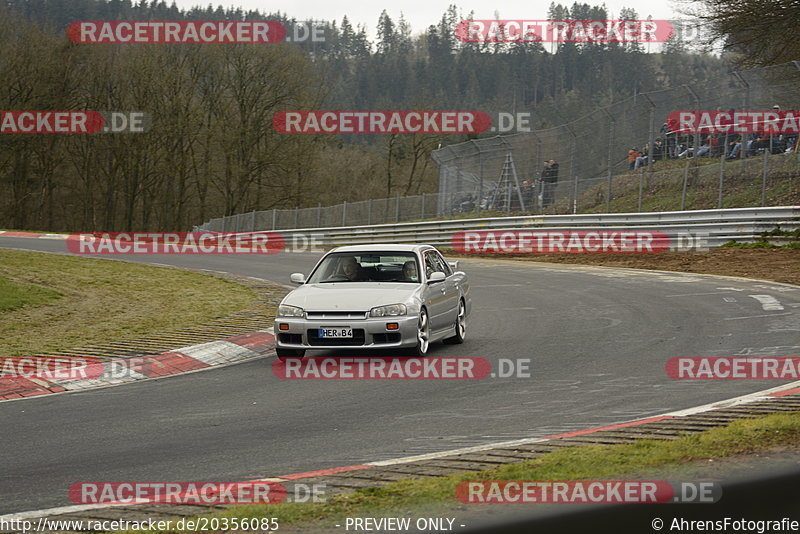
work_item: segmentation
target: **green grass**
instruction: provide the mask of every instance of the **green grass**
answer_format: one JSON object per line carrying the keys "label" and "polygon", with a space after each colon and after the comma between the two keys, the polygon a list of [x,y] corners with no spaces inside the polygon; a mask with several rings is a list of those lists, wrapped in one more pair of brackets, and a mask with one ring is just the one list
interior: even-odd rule
{"label": "green grass", "polygon": [[251,518],[256,517],[278,517],[281,526],[327,526],[345,517],[368,516],[394,516],[451,511],[460,504],[455,498],[455,488],[461,481],[478,480],[525,480],[538,481],[639,479],[649,476],[656,470],[678,473],[693,462],[724,458],[778,447],[797,446],[800,441],[800,412],[790,412],[736,421],[726,426],[687,436],[675,441],[646,440],[624,445],[574,447],[556,451],[536,459],[483,471],[419,480],[397,482],[382,488],[359,490],[354,494],[336,496],[323,503],[289,503],[270,505],[237,506],[207,517]]}
{"label": "green grass", "polygon": [[52,289],[32,284],[27,284],[14,282],[6,278],[0,277],[0,312],[8,312],[17,308],[38,306],[50,303],[60,298],[63,294]]}
{"label": "green grass", "polygon": [[[41,352],[79,347],[111,340],[120,341],[186,327],[229,315],[253,303],[257,297],[249,288],[221,278],[189,271],[99,259],[11,250],[0,250],[0,277],[15,288],[10,294],[9,302],[19,302],[20,288],[27,288],[27,298],[27,305],[14,305],[0,315],[0,356],[27,356]],[[7,295],[0,285],[0,294]],[[52,295],[62,295],[55,300]]]}
{"label": "green grass", "polygon": [[[730,241],[720,246],[727,248],[765,248],[788,249],[800,249],[800,229],[790,231],[782,230],[779,227],[771,231],[761,233],[759,239],[753,242],[742,242]],[[769,240],[779,238],[783,241],[789,241],[781,245],[775,244]]]}
{"label": "green grass", "polygon": [[[645,167],[642,200],[642,211],[669,211],[681,209],[686,161],[657,161],[652,178]],[[723,185],[723,208],[760,206],[762,202],[761,192],[762,186],[763,156],[745,159],[743,167],[740,160],[726,161]],[[800,161],[797,155],[774,155],[768,157],[765,206],[796,205],[800,200]],[[717,209],[719,200],[719,159],[700,159],[695,163],[690,160],[684,209]],[[636,212],[638,208],[640,174],[637,169],[614,177],[609,212]],[[606,211],[607,183],[603,182],[588,189],[578,196],[578,213],[600,213]],[[560,213],[571,212],[571,199],[556,205],[556,210]]]}

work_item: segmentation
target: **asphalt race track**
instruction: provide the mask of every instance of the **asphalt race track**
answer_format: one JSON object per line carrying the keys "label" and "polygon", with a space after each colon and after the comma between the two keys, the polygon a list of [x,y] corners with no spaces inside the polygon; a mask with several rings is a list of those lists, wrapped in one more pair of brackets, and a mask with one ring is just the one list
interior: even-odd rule
{"label": "asphalt race track", "polygon": [[[70,505],[66,490],[77,481],[231,481],[328,468],[603,425],[696,406],[777,386],[786,382],[737,380],[675,381],[665,374],[665,362],[675,356],[789,355],[800,352],[800,287],[709,276],[479,260],[461,262],[471,281],[474,307],[463,346],[433,345],[430,356],[477,356],[489,359],[495,368],[498,359],[530,359],[531,378],[490,378],[470,381],[354,380],[283,381],[272,376],[272,356],[208,371],[104,389],[0,403],[0,463],[0,514]],[[124,256],[125,260],[224,271],[287,283],[290,272],[308,272],[320,254],[283,254],[271,255]],[[64,241],[0,237],[0,247],[65,252]],[[752,295],[768,295],[778,300],[782,309],[770,309]]]}

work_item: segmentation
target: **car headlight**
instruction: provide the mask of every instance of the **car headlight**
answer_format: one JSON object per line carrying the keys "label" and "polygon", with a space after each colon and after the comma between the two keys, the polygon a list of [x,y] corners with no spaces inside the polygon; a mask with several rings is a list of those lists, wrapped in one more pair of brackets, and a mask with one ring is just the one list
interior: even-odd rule
{"label": "car headlight", "polygon": [[304,317],[304,312],[303,308],[287,305],[279,305],[278,310],[277,317]]}
{"label": "car headlight", "polygon": [[394,304],[390,305],[375,307],[370,310],[370,317],[378,317],[397,316],[406,315],[407,310],[405,304]]}

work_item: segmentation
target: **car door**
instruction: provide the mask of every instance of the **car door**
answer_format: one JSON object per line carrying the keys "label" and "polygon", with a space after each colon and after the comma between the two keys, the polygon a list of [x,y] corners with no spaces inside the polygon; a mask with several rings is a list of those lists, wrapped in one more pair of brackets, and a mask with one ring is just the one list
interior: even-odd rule
{"label": "car door", "polygon": [[428,308],[431,331],[438,332],[452,326],[455,322],[457,313],[458,295],[450,268],[441,258],[436,250],[426,250],[423,256],[423,263],[426,273],[427,280],[433,272],[441,272],[445,274],[445,280],[427,284],[426,295],[426,301]]}
{"label": "car door", "polygon": [[435,257],[440,267],[441,272],[445,272],[446,278],[444,282],[445,286],[445,297],[443,319],[443,328],[448,328],[455,324],[458,312],[458,304],[460,293],[459,286],[460,278],[456,276],[447,262],[438,251],[434,251]]}

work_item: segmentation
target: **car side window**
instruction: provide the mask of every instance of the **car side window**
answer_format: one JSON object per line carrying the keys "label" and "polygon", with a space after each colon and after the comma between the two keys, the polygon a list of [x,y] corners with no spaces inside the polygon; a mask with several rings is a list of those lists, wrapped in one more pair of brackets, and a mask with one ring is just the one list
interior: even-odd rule
{"label": "car side window", "polygon": [[430,277],[431,274],[439,270],[435,257],[432,252],[426,252],[424,257],[425,261],[426,277]]}
{"label": "car side window", "polygon": [[425,253],[426,275],[429,276],[434,272],[441,272],[448,276],[452,274],[448,264],[444,261],[438,253],[434,251],[429,251]]}
{"label": "car side window", "polygon": [[441,264],[442,268],[442,272],[444,272],[446,276],[448,276],[452,275],[452,271],[449,265],[446,260],[442,257],[440,253],[436,252],[436,257],[439,263]]}

